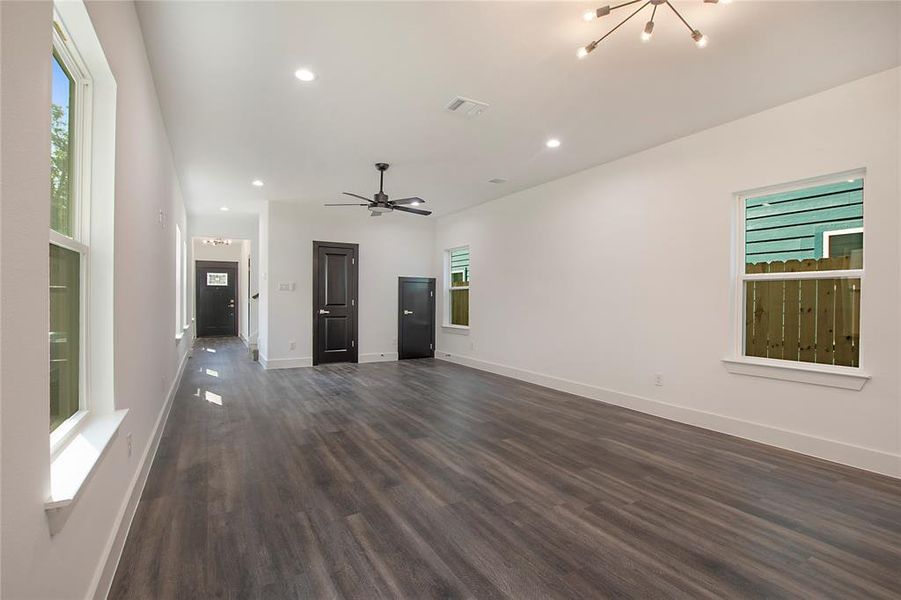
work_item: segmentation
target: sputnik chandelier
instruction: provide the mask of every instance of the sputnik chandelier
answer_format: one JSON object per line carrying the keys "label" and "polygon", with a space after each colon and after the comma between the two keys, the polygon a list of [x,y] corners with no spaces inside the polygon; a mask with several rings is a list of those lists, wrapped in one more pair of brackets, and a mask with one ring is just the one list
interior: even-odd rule
{"label": "sputnik chandelier", "polygon": [[[707,46],[708,38],[698,30],[693,28],[669,0],[646,0],[627,17],[600,38],[578,49],[577,57],[583,59],[596,48],[598,44],[631,19],[649,5],[653,5],[650,19],[646,24],[640,38],[646,42],[650,40],[654,29],[654,21],[658,7],[668,6],[688,29],[692,39],[698,48],[703,48]],[[587,11],[583,16],[584,20],[588,22],[608,15],[614,10],[635,4],[643,0],[630,0],[614,6],[604,6],[595,10]],[[704,0],[704,3],[717,4],[717,3],[728,4],[732,0]]]}

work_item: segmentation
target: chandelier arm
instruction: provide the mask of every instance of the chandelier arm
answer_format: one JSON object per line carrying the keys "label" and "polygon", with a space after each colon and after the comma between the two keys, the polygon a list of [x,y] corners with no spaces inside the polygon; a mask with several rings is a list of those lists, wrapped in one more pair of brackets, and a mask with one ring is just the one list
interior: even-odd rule
{"label": "chandelier arm", "polygon": [[634,4],[641,1],[642,0],[631,0],[615,6],[611,6],[610,9],[611,11]]}
{"label": "chandelier arm", "polygon": [[690,25],[676,8],[671,4],[669,0],[666,0],[666,3],[673,11],[684,24],[690,32],[694,33],[694,28]]}
{"label": "chandelier arm", "polygon": [[655,4],[653,7],[650,22],[654,22],[654,19],[656,14],[657,6],[659,6]]}
{"label": "chandelier arm", "polygon": [[595,45],[600,43],[628,21],[649,4],[651,0],[648,0],[638,8],[621,22],[609,31],[595,42],[594,43]]}

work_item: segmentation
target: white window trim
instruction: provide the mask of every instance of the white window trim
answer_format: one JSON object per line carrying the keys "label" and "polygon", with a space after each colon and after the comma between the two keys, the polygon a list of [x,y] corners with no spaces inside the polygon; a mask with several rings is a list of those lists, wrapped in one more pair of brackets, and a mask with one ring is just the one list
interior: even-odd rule
{"label": "white window trim", "polygon": [[73,79],[73,104],[75,108],[74,114],[69,114],[75,143],[72,153],[72,181],[70,203],[72,237],[67,236],[49,228],[49,243],[78,253],[80,270],[79,285],[79,409],[50,433],[50,447],[51,457],[56,457],[60,452],[79,431],[91,409],[91,369],[90,334],[91,330],[90,303],[91,275],[90,271],[91,151],[91,121],[93,82],[81,56],[75,48],[58,12],[54,9],[53,22],[53,50]]}
{"label": "white window trim", "polygon": [[856,228],[851,228],[827,231],[822,232],[822,238],[824,254],[828,255],[831,254],[830,248],[831,238],[834,236],[852,234],[861,233],[865,232],[863,227],[858,227]]}
{"label": "white window trim", "polygon": [[182,306],[182,331],[185,332],[190,328],[188,292],[190,288],[188,278],[188,250],[187,237],[182,234],[182,262],[181,266],[182,272],[182,296],[181,300]]}
{"label": "white window trim", "polygon": [[451,290],[470,290],[470,285],[451,287],[451,256],[452,252],[465,249],[469,251],[470,261],[469,269],[471,277],[472,265],[472,259],[471,250],[468,244],[445,249],[444,254],[443,284],[444,292],[444,311],[442,322],[442,328],[453,330],[460,333],[468,333],[471,327],[467,325],[452,324],[450,321],[451,307]]}
{"label": "white window trim", "polygon": [[[82,380],[87,387],[82,409],[57,428],[50,437],[48,496],[44,501],[51,534],[55,535],[64,525],[71,510],[117,433],[128,412],[115,409],[114,386],[113,325],[114,291],[113,270],[114,254],[116,82],[83,2],[54,2],[53,27],[54,48],[71,75],[90,81],[90,86],[76,85],[76,109],[73,124],[76,135],[73,159],[80,182],[72,185],[75,208],[72,239],[51,231],[50,242],[83,253],[82,268],[90,271],[89,278],[83,270],[82,285],[83,295],[80,341],[85,345]],[[67,61],[78,61],[75,66]]]}
{"label": "white window trim", "polygon": [[[800,188],[837,183],[851,179],[865,179],[865,169],[857,169],[822,177],[818,177],[781,185],[742,191],[733,196],[734,247],[733,254],[732,342],[730,352],[722,361],[726,369],[731,373],[856,390],[860,390],[871,376],[864,370],[866,344],[862,345],[860,351],[860,363],[858,367],[841,366],[748,356],[744,354],[745,350],[745,285],[746,281],[848,278],[860,278],[863,289],[866,257],[862,269],[803,272],[745,274],[745,202],[748,198],[795,190]],[[860,329],[864,332],[866,311],[862,307],[860,318]]]}
{"label": "white window trim", "polygon": [[182,237],[180,225],[176,222],[175,227],[175,306],[176,310],[175,321],[175,337],[176,341],[181,340],[183,336],[182,323],[182,301],[183,293],[182,252]]}

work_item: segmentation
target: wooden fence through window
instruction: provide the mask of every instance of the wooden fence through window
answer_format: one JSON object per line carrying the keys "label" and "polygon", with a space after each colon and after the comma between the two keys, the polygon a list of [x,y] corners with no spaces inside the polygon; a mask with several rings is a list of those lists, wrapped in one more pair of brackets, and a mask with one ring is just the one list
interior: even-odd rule
{"label": "wooden fence through window", "polygon": [[[745,282],[745,354],[749,356],[845,366],[859,366],[861,280],[857,278],[812,279]],[[763,273],[842,270],[849,268],[849,257],[780,261],[746,264],[746,273]]]}

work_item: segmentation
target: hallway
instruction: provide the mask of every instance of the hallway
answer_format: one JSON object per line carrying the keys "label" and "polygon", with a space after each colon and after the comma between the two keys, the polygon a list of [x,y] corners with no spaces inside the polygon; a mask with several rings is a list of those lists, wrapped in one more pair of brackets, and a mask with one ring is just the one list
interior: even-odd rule
{"label": "hallway", "polygon": [[480,598],[631,597],[897,597],[901,539],[901,482],[444,362],[426,360],[265,371],[247,358],[246,348],[235,339],[201,339],[196,342],[116,574],[110,598],[177,598],[476,597]]}

